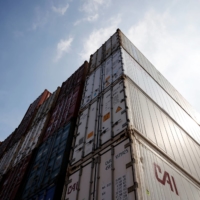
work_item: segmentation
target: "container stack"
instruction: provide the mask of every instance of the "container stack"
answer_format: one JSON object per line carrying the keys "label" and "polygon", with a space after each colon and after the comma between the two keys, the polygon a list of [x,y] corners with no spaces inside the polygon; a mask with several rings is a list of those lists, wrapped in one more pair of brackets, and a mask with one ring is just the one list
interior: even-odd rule
{"label": "container stack", "polygon": [[[86,61],[76,72],[63,83],[61,88],[56,102],[53,109],[49,109],[48,106],[43,104],[40,108],[45,107],[41,110],[51,110],[51,116],[50,116],[44,132],[40,138],[41,143],[36,151],[33,159],[28,173],[23,185],[22,189],[17,197],[19,199],[27,200],[34,199],[60,199],[62,193],[65,177],[66,170],[68,163],[69,155],[75,127],[75,122],[77,118],[78,112],[80,106],[81,100],[86,74],[88,70],[88,64]],[[46,120],[46,114],[41,115],[44,111],[38,110],[37,114],[34,120],[32,121],[36,123],[36,128],[30,129],[30,133],[24,141],[24,144],[21,149],[26,153],[39,139],[35,139],[35,135],[40,133],[41,130],[40,124],[44,124],[43,120]],[[33,143],[28,142],[30,138],[34,138]],[[36,131],[36,134],[33,134],[33,130],[40,130],[40,131]],[[43,116],[42,118],[38,116]]]}
{"label": "container stack", "polygon": [[195,200],[200,199],[200,131],[199,122],[194,111],[189,104],[124,35],[119,29],[118,31],[90,57],[90,68],[83,94],[81,108],[80,110],[71,154],[62,197],[63,200],[86,199],[150,199],[154,200],[167,199],[185,199],[187,198]]}
{"label": "container stack", "polygon": [[164,199],[183,200],[187,199],[194,200],[200,200],[200,122],[196,113],[190,105],[178,92],[125,36],[119,29],[90,57],[89,66],[86,60],[83,65],[73,74],[51,95],[46,89],[30,106],[18,128],[0,145],[0,199],[7,200],[89,200],[131,199],[138,200],[159,200]]}

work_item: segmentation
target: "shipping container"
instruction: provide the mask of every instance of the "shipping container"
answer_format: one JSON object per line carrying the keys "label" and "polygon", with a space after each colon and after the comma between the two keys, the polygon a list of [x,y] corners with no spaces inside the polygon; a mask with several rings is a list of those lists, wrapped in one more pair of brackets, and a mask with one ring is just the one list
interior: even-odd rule
{"label": "shipping container", "polygon": [[12,169],[12,167],[15,157],[18,153],[20,147],[23,140],[23,138],[16,143],[11,148],[6,151],[0,160],[0,174],[5,174],[11,167]]}
{"label": "shipping container", "polygon": [[0,159],[2,157],[8,148],[9,145],[11,140],[12,140],[13,137],[15,133],[15,131],[11,133],[5,140],[1,142],[0,149]]}
{"label": "shipping container", "polygon": [[20,140],[22,136],[26,135],[27,132],[31,125],[32,121],[33,120],[35,115],[37,112],[38,107],[50,96],[50,92],[46,90],[29,106],[29,107],[24,116],[18,127],[15,131],[14,137],[12,137],[12,139],[9,144],[9,147],[7,148],[11,148],[14,144]]}
{"label": "shipping container", "polygon": [[27,199],[31,199],[33,197],[37,194],[39,194],[41,189],[45,189],[49,187],[49,185],[53,184],[57,187],[59,192],[56,192],[56,199],[59,199],[58,196],[61,196],[66,170],[68,163],[69,155],[71,147],[72,139],[74,133],[75,123],[76,122],[72,121],[55,133],[50,137],[39,147],[27,178],[23,192],[22,198],[23,200]]}
{"label": "shipping container", "polygon": [[123,132],[134,128],[146,137],[149,141],[155,145],[170,158],[177,162],[178,165],[190,174],[194,178],[200,181],[200,163],[199,156],[200,148],[199,144],[160,107],[139,89],[136,84],[127,78],[124,78],[103,92],[101,96],[86,109],[80,113],[75,134],[73,153],[71,160],[71,165],[77,165],[91,157],[95,150],[102,149],[102,144],[103,145],[115,139],[115,137],[123,133]]}
{"label": "shipping container", "polygon": [[70,168],[67,175],[64,190],[63,200],[86,199],[99,199],[103,200],[112,199],[122,199],[126,200],[131,199],[139,200],[144,199],[158,200],[169,199],[187,199],[196,200],[200,199],[200,190],[199,186],[183,173],[175,166],[168,161],[164,156],[160,156],[160,151],[156,151],[148,144],[142,143],[132,135],[131,140],[128,138],[122,138],[96,154],[90,159],[75,168],[75,167]]}
{"label": "shipping container", "polygon": [[59,101],[58,100],[52,112],[49,122],[47,126],[47,129],[44,135],[43,141],[44,141],[55,132],[55,131],[64,126],[72,119],[77,117],[79,108],[80,106],[81,98],[83,90],[83,85],[81,84],[76,87],[69,93]]}
{"label": "shipping container", "polygon": [[[114,83],[120,79],[118,78],[124,75],[128,77],[139,87],[160,107],[184,129],[188,133],[200,144],[200,127],[176,101],[169,95],[163,89],[132,57],[122,48],[120,48],[107,58],[104,63],[100,66],[88,76],[85,86],[83,94],[82,103],[82,109],[86,108],[93,100],[99,96],[102,96],[102,93],[112,84],[116,84]],[[102,85],[98,84],[102,82]]]}
{"label": "shipping container", "polygon": [[58,99],[59,102],[61,100],[76,87],[79,85],[84,84],[86,76],[88,72],[88,63],[86,60],[83,65],[80,67],[64,82],[62,84],[60,92]]}
{"label": "shipping container", "polygon": [[[155,67],[148,61],[145,57],[119,29],[118,29],[115,34],[110,37],[105,43],[104,45],[99,48],[99,50],[92,55],[91,54],[89,65],[90,69],[90,73],[92,72],[98,67],[103,64],[103,62],[111,56],[111,54],[115,53],[115,51],[121,47],[132,57],[133,57],[136,62],[158,83],[171,97],[200,125],[200,119],[198,119],[197,114],[197,113],[192,107],[176,89],[171,85]],[[97,54],[100,50],[101,54],[99,54],[98,53],[99,57],[97,60]],[[109,50],[111,45],[111,51]],[[102,51],[103,48],[103,52]]]}
{"label": "shipping container", "polygon": [[58,87],[56,91],[51,94],[40,106],[38,109],[37,113],[32,122],[31,127],[35,125],[40,119],[44,118],[44,116],[46,116],[52,109],[55,105],[57,99],[60,91],[60,87]]}
{"label": "shipping container", "polygon": [[47,124],[49,117],[49,115],[45,115],[43,119],[39,119],[41,120],[31,128],[26,135],[24,141],[23,141],[21,146],[17,154],[13,163],[13,166],[17,164],[19,162],[24,158],[30,154],[31,154],[34,149],[40,144],[43,134],[46,129]]}
{"label": "shipping container", "polygon": [[0,188],[0,199],[3,200],[18,200],[17,195],[19,191],[21,185],[27,171],[31,158],[32,155],[30,155],[24,159],[13,168],[7,173],[2,181]]}

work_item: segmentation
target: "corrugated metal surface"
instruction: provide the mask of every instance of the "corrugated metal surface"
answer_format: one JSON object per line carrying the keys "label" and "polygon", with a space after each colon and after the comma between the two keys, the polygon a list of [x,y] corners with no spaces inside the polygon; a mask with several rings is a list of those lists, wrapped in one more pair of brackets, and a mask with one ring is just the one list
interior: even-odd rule
{"label": "corrugated metal surface", "polygon": [[131,140],[127,139],[116,142],[111,145],[108,148],[104,149],[86,162],[79,165],[77,169],[72,168],[68,173],[66,181],[65,198],[61,198],[66,200],[83,199],[126,199],[124,200],[133,199],[147,199],[151,200],[176,199],[187,199],[198,200],[200,197],[200,189],[196,183],[189,178],[177,168],[169,163],[164,157],[159,155],[159,151],[155,152],[150,146],[146,146],[140,143],[133,138]]}
{"label": "corrugated metal surface", "polygon": [[55,108],[54,108],[50,119],[48,124],[47,129],[44,135],[43,141],[47,139],[50,136],[57,130],[65,125],[72,119],[77,116],[81,100],[81,96],[83,91],[83,86],[82,84],[76,87],[67,95],[62,100],[58,101],[57,102]]}
{"label": "corrugated metal surface", "polygon": [[64,176],[68,161],[73,133],[75,127],[74,122],[68,123],[68,125],[61,129],[43,143],[39,148],[28,176],[26,182],[22,198],[23,200],[32,198],[35,194],[40,192],[40,190],[49,187],[49,185],[54,183],[61,189],[60,194],[61,195],[62,188],[64,183]]}
{"label": "corrugated metal surface", "polygon": [[[118,49],[120,45],[141,65],[155,80],[181,107],[199,124],[200,124],[200,122],[197,116],[197,113],[192,107],[184,98],[163,76],[144,56],[131,42],[122,32],[118,29],[116,33],[108,39],[102,47],[90,57],[90,73],[94,70],[101,64],[113,53]],[[103,54],[98,52],[102,52],[102,48],[103,49]],[[112,50],[110,53],[110,45]],[[99,55],[99,59],[98,57],[97,55]]]}
{"label": "corrugated metal surface", "polygon": [[37,108],[49,97],[50,94],[51,93],[46,90],[29,106],[29,107],[20,124],[16,130],[13,139],[12,137],[12,141],[10,141],[9,146],[8,148],[12,147],[16,142],[20,140],[22,136],[24,136],[27,132],[31,124],[34,117],[37,112]]}
{"label": "corrugated metal surface", "polygon": [[[87,79],[87,83],[84,89],[84,93],[82,103],[82,109],[88,105],[94,98],[102,92],[113,83],[117,80],[124,74],[134,81],[138,86],[166,112],[188,133],[200,144],[200,128],[196,122],[177,104],[171,96],[167,94],[159,84],[134,60],[126,51],[122,49],[118,49],[118,50],[106,59],[104,63],[97,68]],[[98,84],[102,82],[102,85]]]}
{"label": "corrugated metal surface", "polygon": [[49,117],[47,114],[44,118],[40,119],[40,121],[31,128],[26,135],[24,140],[22,144],[20,149],[19,150],[13,163],[13,165],[16,165],[22,159],[28,155],[31,154],[34,149],[39,145],[41,138],[41,137],[45,130]]}
{"label": "corrugated metal surface", "polygon": [[60,90],[59,86],[56,91],[48,97],[49,98],[45,100],[40,106],[35,117],[34,118],[32,123],[31,126],[33,126],[41,119],[49,113],[54,106],[60,91]]}
{"label": "corrugated metal surface", "polygon": [[196,200],[200,199],[200,190],[199,186],[194,183],[190,180],[176,168],[169,163],[162,155],[160,155],[159,151],[154,150],[148,145],[141,141],[135,140],[134,146],[135,152],[134,156],[136,160],[135,166],[137,179],[138,183],[138,199],[150,200],[171,199],[177,200],[180,199],[187,199]]}
{"label": "corrugated metal surface", "polygon": [[132,162],[130,151],[130,147],[126,148],[124,147],[130,140],[121,141],[119,146],[119,142],[115,143],[111,146],[99,152],[97,156],[85,163],[79,166],[79,170],[71,174],[68,179],[68,184],[66,190],[66,195],[65,199],[69,200],[80,199],[136,199],[135,192],[130,190],[134,186],[133,170],[132,166],[129,167],[128,164]]}
{"label": "corrugated metal surface", "polygon": [[80,114],[76,134],[75,141],[71,163],[73,165],[77,162],[88,158],[83,158],[96,150],[103,147],[102,145],[114,139],[117,135],[130,128],[134,128],[136,129],[168,156],[180,166],[195,178],[200,181],[200,162],[199,158],[200,146],[169,116],[149,98],[129,79],[124,79],[117,83],[101,94],[102,95]]}
{"label": "corrugated metal surface", "polygon": [[22,182],[28,168],[29,163],[31,158],[31,155],[27,157],[19,163],[6,174],[1,184],[0,189],[0,199],[5,200],[9,200],[20,199],[16,197],[18,193]]}
{"label": "corrugated metal surface", "polygon": [[21,141],[23,141],[23,137],[22,139],[18,141],[18,142],[14,144],[14,146],[9,149],[2,157],[0,161],[0,174],[5,174],[11,167],[12,169],[13,160],[14,162],[15,157],[17,154],[21,145]]}
{"label": "corrugated metal surface", "polygon": [[146,138],[155,145],[162,151],[166,154],[181,167],[185,170],[191,175],[199,181],[200,181],[200,162],[199,158],[200,154],[200,146],[179,126],[167,115],[157,106],[133,84],[129,80],[129,84],[126,84],[127,88],[127,98],[130,102],[129,103],[129,118],[136,129]]}
{"label": "corrugated metal surface", "polygon": [[79,118],[76,134],[75,142],[74,147],[74,152],[72,160],[72,165],[95,150],[95,149],[99,148],[104,144],[123,131],[128,128],[128,120],[127,118],[124,85],[123,81],[120,81],[113,86],[109,88],[93,103],[86,109],[80,113]]}
{"label": "corrugated metal surface", "polygon": [[62,83],[62,85],[58,99],[59,102],[61,100],[76,87],[79,85],[84,84],[86,76],[86,75],[88,72],[88,63],[86,60],[83,65],[76,70],[66,81]]}

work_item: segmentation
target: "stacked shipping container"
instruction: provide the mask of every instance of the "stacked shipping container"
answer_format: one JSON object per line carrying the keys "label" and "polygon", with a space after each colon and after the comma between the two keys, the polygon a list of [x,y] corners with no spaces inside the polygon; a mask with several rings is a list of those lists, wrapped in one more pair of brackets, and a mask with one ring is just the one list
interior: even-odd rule
{"label": "stacked shipping container", "polygon": [[[194,111],[183,98],[163,77],[137,49],[122,33],[119,29],[117,32],[95,53],[90,57],[90,72],[87,78],[83,94],[81,110],[79,116],[74,142],[73,152],[71,154],[71,163],[66,179],[67,183],[63,193],[63,199],[181,199],[192,194],[191,199],[200,199],[200,162],[199,158],[200,146],[200,128]],[[184,193],[180,193],[183,187],[185,188]],[[151,171],[144,171],[148,167]],[[152,188],[152,184],[157,185]]]}
{"label": "stacked shipping container", "polygon": [[[0,161],[0,170],[4,175],[0,185],[0,195],[1,199],[10,199],[8,200],[21,199],[56,199],[62,194],[62,190],[69,154],[71,146],[71,142],[75,126],[74,120],[75,122],[79,108],[86,75],[88,68],[88,63],[86,62],[68,79],[63,83],[61,88],[59,88],[52,94],[46,91],[30,106],[23,119],[19,127],[27,127],[20,132],[14,134],[15,138],[10,145],[11,147],[7,153],[3,155],[2,159]],[[23,170],[20,176],[17,175],[17,171]],[[12,187],[9,185],[12,180]],[[38,179],[41,182],[37,182]]]}
{"label": "stacked shipping container", "polygon": [[[47,90],[30,106],[19,127],[0,147],[4,152],[0,161],[0,170],[4,175],[0,185],[0,199],[40,200],[109,199],[150,199],[154,200],[167,199],[187,199],[196,200],[200,199],[200,123],[195,112],[189,104],[126,37],[121,31],[117,30],[90,58],[89,69],[87,61],[51,95]],[[20,170],[20,177],[16,174]]]}

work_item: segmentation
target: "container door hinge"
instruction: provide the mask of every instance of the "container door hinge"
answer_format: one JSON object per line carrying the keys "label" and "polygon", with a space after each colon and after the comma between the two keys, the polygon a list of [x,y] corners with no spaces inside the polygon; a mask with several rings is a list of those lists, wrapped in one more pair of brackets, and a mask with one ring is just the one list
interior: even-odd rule
{"label": "container door hinge", "polygon": [[128,168],[132,166],[133,166],[134,162],[135,164],[135,159],[132,160],[132,161],[126,164],[126,168]]}
{"label": "container door hinge", "polygon": [[134,191],[138,188],[138,183],[136,182],[134,182],[134,185],[128,188],[128,193],[130,193]]}

